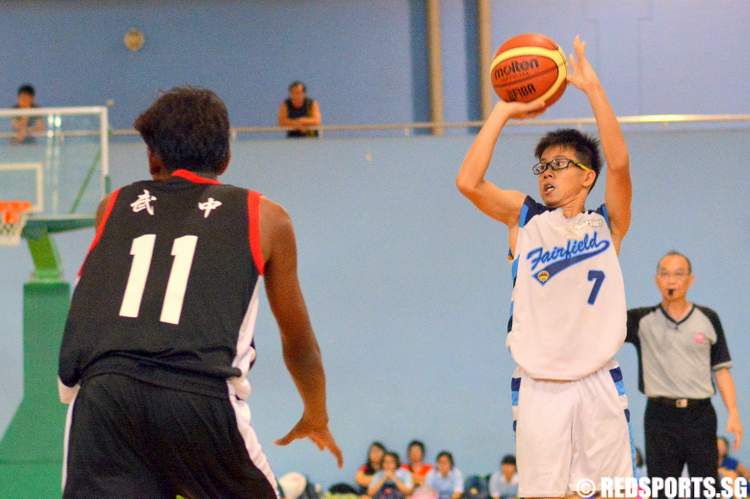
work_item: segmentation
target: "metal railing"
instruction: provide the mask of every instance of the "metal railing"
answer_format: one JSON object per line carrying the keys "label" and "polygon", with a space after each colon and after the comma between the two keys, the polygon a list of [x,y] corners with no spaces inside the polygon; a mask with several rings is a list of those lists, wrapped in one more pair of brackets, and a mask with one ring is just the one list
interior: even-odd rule
{"label": "metal railing", "polygon": [[[448,122],[418,122],[375,124],[358,124],[324,125],[308,128],[324,132],[356,132],[401,130],[407,133],[414,130],[429,130],[438,128],[447,129],[465,129],[480,128],[484,122],[478,121]],[[750,123],[750,114],[717,114],[713,115],[691,114],[656,114],[652,115],[639,115],[618,117],[619,123],[629,125],[652,124],[727,123]],[[595,121],[593,117],[589,118],[531,119],[521,120],[511,120],[507,126],[520,127],[575,126],[594,125]],[[235,138],[240,135],[255,134],[284,133],[293,128],[273,126],[232,127],[232,133]],[[131,129],[118,129],[111,133],[116,136],[138,135],[136,131]]]}
{"label": "metal railing", "polygon": [[[412,131],[439,129],[474,129],[483,126],[483,121],[447,122],[408,122],[400,123],[324,125],[308,128],[324,132],[368,132],[401,131],[408,136]],[[619,123],[626,125],[661,124],[666,126],[672,124],[750,123],[750,114],[655,114],[647,115],[622,116],[618,118]],[[511,120],[507,125],[513,127],[586,126],[595,124],[594,118],[555,118],[551,119],[539,119]],[[13,109],[0,109],[0,117],[29,116],[50,116],[58,113],[69,114],[74,110],[80,110],[82,114],[87,114],[94,110],[100,110],[99,106],[90,108],[37,108],[25,110]],[[236,139],[240,136],[270,134],[284,134],[293,128],[273,126],[244,126],[231,128],[232,137]],[[110,137],[130,137],[137,136],[138,132],[131,128],[110,130]],[[98,135],[99,133],[92,130],[62,130],[61,134],[73,137],[77,136]],[[11,137],[10,133],[0,132],[0,139]]]}

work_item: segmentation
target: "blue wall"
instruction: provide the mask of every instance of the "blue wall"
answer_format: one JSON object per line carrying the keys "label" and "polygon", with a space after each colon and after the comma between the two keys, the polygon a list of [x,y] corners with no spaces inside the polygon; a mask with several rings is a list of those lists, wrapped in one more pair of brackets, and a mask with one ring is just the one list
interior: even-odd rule
{"label": "blue wall", "polygon": [[[211,87],[227,100],[235,126],[274,124],[278,103],[285,97],[287,84],[294,79],[306,80],[311,95],[320,100],[326,123],[368,123],[420,121],[429,119],[425,41],[424,0],[398,0],[370,2],[364,0],[196,1],[45,1],[25,2],[0,0],[0,93],[10,105],[19,82],[35,82],[41,102],[48,105],[92,105],[114,100],[113,125],[117,128],[129,127],[136,115],[148,105],[158,90],[187,82]],[[748,112],[745,83],[750,77],[750,58],[744,56],[744,41],[750,3],[741,0],[661,2],[646,0],[499,1],[492,2],[493,46],[521,32],[541,32],[553,37],[569,51],[574,35],[579,32],[588,42],[590,57],[606,86],[619,114]],[[442,37],[446,120],[476,119],[479,115],[476,48],[476,1],[442,0]],[[546,114],[550,117],[589,115],[580,94],[573,90]],[[140,53],[129,53],[121,39],[131,25],[143,30],[147,43]]]}
{"label": "blue wall", "polygon": [[[335,469],[332,459],[305,442],[281,449],[271,443],[295,423],[302,406],[282,362],[277,328],[265,301],[257,329],[258,362],[250,377],[255,389],[251,401],[255,427],[277,473],[300,469],[326,484],[352,477],[370,439],[380,439],[402,453],[407,440],[416,437],[426,440],[430,459],[442,448],[454,450],[458,466],[467,472],[490,472],[502,453],[513,451],[509,386],[513,363],[504,345],[510,287],[510,270],[505,262],[506,229],[479,214],[454,190],[454,177],[471,137],[332,139],[317,141],[247,141],[234,143],[233,163],[224,181],[258,189],[287,207],[295,222],[299,245],[301,281],[324,355],[329,381],[331,424],[347,459],[343,473]],[[622,247],[622,261],[630,306],[655,304],[659,298],[653,280],[655,261],[669,248],[681,249],[693,258],[697,279],[691,298],[716,309],[722,318],[735,364],[733,371],[745,425],[750,427],[749,366],[744,360],[750,351],[745,316],[750,269],[740,258],[750,243],[750,222],[745,201],[748,185],[744,158],[750,130],[628,132],[635,190],[633,226]],[[6,317],[0,341],[0,376],[4,381],[0,409],[0,428],[5,428],[21,395],[21,285],[32,266],[26,248],[3,250],[5,278],[0,283],[0,316]],[[491,176],[516,189],[535,194],[536,184],[528,170],[536,134],[510,133],[501,140]],[[137,143],[112,145],[113,182],[117,186],[146,175],[144,148]],[[636,444],[643,446],[642,418],[645,398],[636,392],[636,363],[634,349],[627,345],[619,355],[631,400]],[[68,278],[73,278],[93,233],[84,231],[56,236]],[[720,430],[723,434],[725,411],[717,396]],[[589,205],[600,204],[603,190],[600,183]],[[739,458],[750,463],[750,446],[746,443]]]}

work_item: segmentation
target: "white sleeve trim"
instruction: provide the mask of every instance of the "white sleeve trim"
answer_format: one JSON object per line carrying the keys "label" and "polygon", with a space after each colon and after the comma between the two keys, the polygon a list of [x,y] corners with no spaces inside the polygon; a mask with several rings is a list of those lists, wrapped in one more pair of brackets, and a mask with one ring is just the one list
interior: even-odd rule
{"label": "white sleeve trim", "polygon": [[713,366],[712,367],[712,371],[716,371],[723,368],[730,368],[732,367],[732,363],[731,361],[727,361],[727,362],[720,363]]}

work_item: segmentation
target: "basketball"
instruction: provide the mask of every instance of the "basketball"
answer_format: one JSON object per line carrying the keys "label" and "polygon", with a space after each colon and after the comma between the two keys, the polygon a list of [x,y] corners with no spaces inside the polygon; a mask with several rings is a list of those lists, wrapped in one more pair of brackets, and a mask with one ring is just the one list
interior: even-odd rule
{"label": "basketball", "polygon": [[513,37],[504,42],[497,51],[491,64],[491,77],[493,88],[501,100],[508,102],[529,102],[540,98],[544,99],[546,106],[550,106],[560,98],[566,87],[567,67],[564,53],[556,42],[542,34],[522,34]]}

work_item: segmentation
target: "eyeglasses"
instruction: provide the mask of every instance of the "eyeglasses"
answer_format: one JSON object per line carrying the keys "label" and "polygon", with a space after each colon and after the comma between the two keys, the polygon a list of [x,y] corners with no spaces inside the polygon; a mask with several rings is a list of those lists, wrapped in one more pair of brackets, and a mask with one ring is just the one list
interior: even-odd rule
{"label": "eyeglasses", "polygon": [[579,162],[566,158],[561,157],[559,158],[555,158],[547,162],[538,162],[532,166],[532,173],[537,176],[542,174],[548,169],[555,171],[562,170],[574,165],[586,171],[593,171],[592,169]]}
{"label": "eyeglasses", "polygon": [[677,271],[672,273],[665,271],[659,271],[657,274],[658,277],[664,279],[672,277],[676,279],[681,280],[687,278],[690,274],[689,272],[681,271]]}

